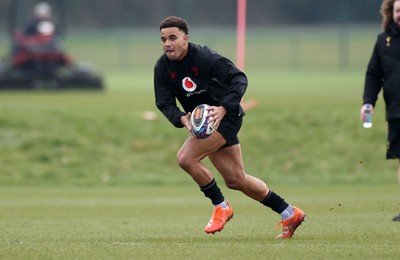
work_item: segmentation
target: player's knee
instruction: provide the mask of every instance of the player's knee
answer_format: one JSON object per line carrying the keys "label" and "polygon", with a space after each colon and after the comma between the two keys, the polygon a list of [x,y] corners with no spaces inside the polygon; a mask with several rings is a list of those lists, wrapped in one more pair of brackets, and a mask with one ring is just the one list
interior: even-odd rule
{"label": "player's knee", "polygon": [[227,187],[234,190],[239,190],[241,191],[246,188],[247,183],[246,179],[247,175],[242,171],[238,172],[234,172],[235,170],[236,169],[231,169],[232,173],[230,174],[224,174],[224,176],[228,176],[229,177],[224,177],[224,180]]}
{"label": "player's knee", "polygon": [[228,178],[230,179],[225,179],[225,183],[228,188],[230,189],[237,190],[241,190],[243,186],[243,184],[242,180],[233,178]]}
{"label": "player's knee", "polygon": [[182,169],[187,170],[188,170],[193,163],[193,160],[187,156],[183,153],[178,153],[177,156],[177,160],[178,164]]}

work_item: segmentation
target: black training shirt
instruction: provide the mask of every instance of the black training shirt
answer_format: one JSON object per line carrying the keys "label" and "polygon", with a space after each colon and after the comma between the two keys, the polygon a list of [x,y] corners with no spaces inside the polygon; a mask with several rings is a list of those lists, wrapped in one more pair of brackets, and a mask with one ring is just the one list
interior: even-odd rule
{"label": "black training shirt", "polygon": [[[189,43],[188,52],[184,59],[180,61],[170,61],[164,53],[157,62],[154,69],[154,87],[156,102],[158,108],[175,127],[183,127],[180,118],[187,113],[192,111],[195,107],[201,104],[207,104],[215,106],[222,106],[226,109],[227,113],[243,117],[244,113],[240,106],[240,102],[247,88],[247,79],[245,74],[241,71],[228,59],[222,56],[205,46]],[[176,101],[177,99],[185,112],[181,111],[177,105]]]}

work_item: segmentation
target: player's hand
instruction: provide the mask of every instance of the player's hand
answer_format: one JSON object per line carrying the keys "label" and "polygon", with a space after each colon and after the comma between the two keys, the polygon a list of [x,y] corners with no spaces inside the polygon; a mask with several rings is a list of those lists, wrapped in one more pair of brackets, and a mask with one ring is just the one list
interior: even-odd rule
{"label": "player's hand", "polygon": [[224,107],[220,106],[210,106],[208,109],[210,113],[206,116],[210,118],[210,122],[214,122],[214,126],[217,130],[219,125],[226,113],[226,109]]}
{"label": "player's hand", "polygon": [[191,130],[191,126],[190,122],[191,112],[190,112],[184,116],[181,117],[181,122],[188,131],[192,137],[195,137]]}
{"label": "player's hand", "polygon": [[360,118],[363,123],[366,119],[366,110],[370,110],[372,115],[374,114],[374,108],[372,104],[365,104],[361,107],[360,112]]}

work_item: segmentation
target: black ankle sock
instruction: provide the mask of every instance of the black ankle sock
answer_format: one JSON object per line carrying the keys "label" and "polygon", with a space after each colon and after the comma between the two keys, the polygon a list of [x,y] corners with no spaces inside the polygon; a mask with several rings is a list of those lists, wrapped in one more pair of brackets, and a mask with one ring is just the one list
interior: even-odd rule
{"label": "black ankle sock", "polygon": [[203,192],[206,197],[210,198],[213,204],[213,205],[217,205],[223,202],[224,201],[224,197],[215,180],[214,178],[213,181],[210,183],[204,186],[200,187],[201,191]]}
{"label": "black ankle sock", "polygon": [[282,198],[271,190],[270,190],[268,194],[264,200],[260,202],[264,205],[271,208],[274,211],[280,214],[281,213],[289,206],[289,204],[285,202],[283,198]]}

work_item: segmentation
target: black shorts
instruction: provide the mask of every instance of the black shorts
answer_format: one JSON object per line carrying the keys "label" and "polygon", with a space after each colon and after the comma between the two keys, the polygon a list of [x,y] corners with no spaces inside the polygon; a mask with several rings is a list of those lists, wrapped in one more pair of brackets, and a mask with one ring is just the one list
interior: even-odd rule
{"label": "black shorts", "polygon": [[389,159],[396,159],[400,158],[400,119],[394,119],[396,120],[392,120],[388,121],[388,134],[387,151],[386,158]]}
{"label": "black shorts", "polygon": [[220,149],[234,145],[239,144],[239,140],[237,135],[242,125],[243,118],[232,115],[226,115],[221,121],[217,130],[224,138],[227,143]]}

